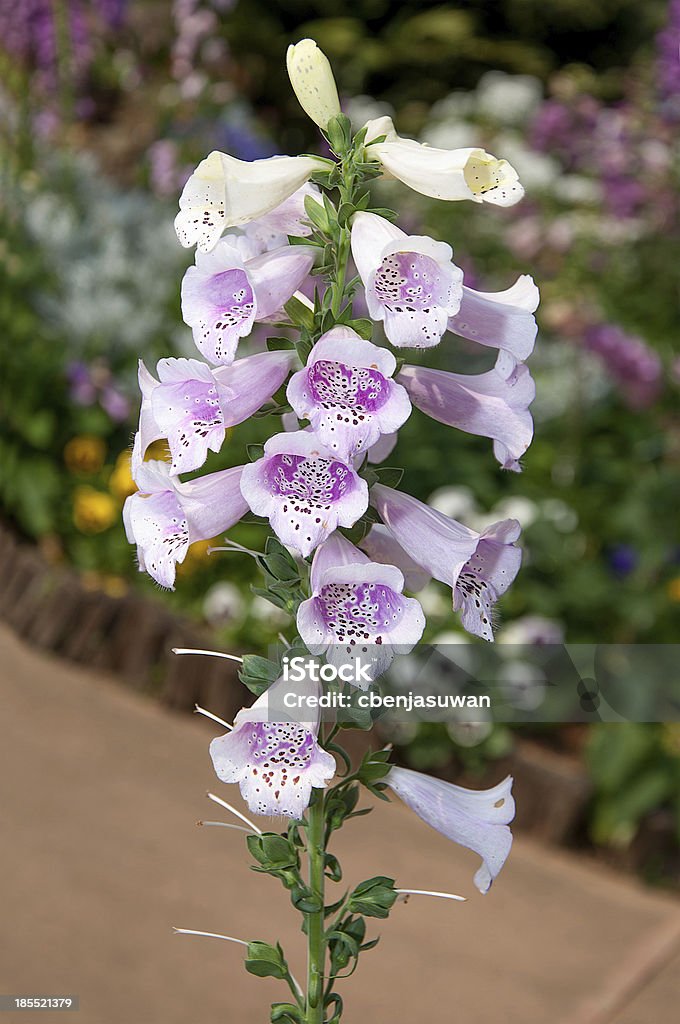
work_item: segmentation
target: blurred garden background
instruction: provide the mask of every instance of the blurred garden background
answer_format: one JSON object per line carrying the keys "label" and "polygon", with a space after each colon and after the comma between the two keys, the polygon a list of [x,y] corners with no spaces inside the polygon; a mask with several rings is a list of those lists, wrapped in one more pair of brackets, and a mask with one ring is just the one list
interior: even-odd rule
{"label": "blurred garden background", "polygon": [[[320,141],[292,95],[285,73],[285,47],[309,34],[330,56],[346,111],[357,124],[389,112],[399,132],[445,148],[478,145],[512,162],[527,190],[525,201],[509,209],[435,203],[388,182],[375,184],[388,206],[396,188],[405,217],[453,245],[457,261],[478,289],[500,290],[528,271],[542,288],[539,340],[529,365],[536,381],[535,436],[520,475],[499,470],[486,440],[458,433],[413,413],[391,462],[405,467],[409,491],[474,527],[511,515],[522,522],[525,556],[520,578],[502,602],[499,641],[645,644],[677,642],[680,619],[680,298],[677,269],[680,264],[680,1],[501,0],[493,3],[365,0],[0,0],[0,357],[0,513],[4,526],[52,565],[73,568],[90,592],[120,596],[134,591],[212,629],[222,649],[263,653],[280,628],[275,609],[250,593],[251,565],[246,556],[208,554],[209,542],[191,548],[173,593],[160,593],[137,568],[120,521],[123,501],[133,490],[128,451],[138,415],[137,360],[194,354],[190,330],[180,320],[179,282],[191,256],[176,243],[172,224],[181,187],[198,160],[215,148],[245,159],[317,150]],[[629,850],[650,823],[665,839],[634,863],[652,879],[680,882],[680,724],[550,727],[531,738],[577,759],[589,774],[591,789],[578,841],[609,850]],[[512,751],[523,733],[485,722],[455,730],[440,726],[396,736],[404,763],[454,777],[461,767],[473,775]],[[271,416],[237,427],[207,470],[243,462],[244,443],[264,440],[274,429]],[[434,583],[424,594],[430,639],[463,640],[443,590]],[[456,370],[460,353],[449,340],[434,351],[438,365]],[[462,353],[466,372],[489,368],[471,347]],[[237,526],[233,538],[257,546],[258,526]],[[448,486],[433,493],[446,466]],[[251,349],[267,343],[263,327]]]}

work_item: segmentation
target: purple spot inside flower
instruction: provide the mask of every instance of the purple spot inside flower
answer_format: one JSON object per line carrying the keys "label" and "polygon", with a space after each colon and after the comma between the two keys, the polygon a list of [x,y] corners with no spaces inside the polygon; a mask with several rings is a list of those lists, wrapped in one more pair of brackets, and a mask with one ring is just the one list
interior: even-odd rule
{"label": "purple spot inside flower", "polygon": [[405,613],[402,596],[382,583],[351,584],[336,583],[323,586],[317,599],[326,625],[336,635],[338,642],[353,645],[360,643],[381,644],[387,634],[397,626]]}
{"label": "purple spot inside flower", "polygon": [[210,277],[205,286],[205,299],[214,307],[219,318],[215,326],[224,329],[235,327],[252,317],[255,306],[253,292],[246,274],[242,269],[231,269]]}
{"label": "purple spot inside flower", "polygon": [[279,454],[269,458],[266,469],[266,478],[273,494],[291,497],[295,512],[300,510],[297,503],[301,502],[305,505],[327,508],[344,497],[352,487],[353,479],[350,469],[340,461],[289,454]]}
{"label": "purple spot inside flower", "polygon": [[[389,399],[389,381],[373,367],[356,367],[329,360],[319,360],[308,370],[308,382],[313,397],[316,403],[326,409],[338,407],[356,414],[377,412]],[[346,417],[346,422],[356,426],[364,417],[355,415]]]}
{"label": "purple spot inside flower", "polygon": [[250,762],[265,773],[262,777],[266,783],[266,773],[269,768],[282,769],[282,778],[279,776],[279,784],[286,785],[286,771],[300,771],[308,766],[314,752],[315,740],[311,732],[302,725],[295,723],[271,723],[257,722],[246,725]]}
{"label": "purple spot inside flower", "polygon": [[449,290],[448,283],[436,261],[430,257],[420,253],[399,252],[385,257],[375,274],[374,287],[378,300],[390,310],[396,312],[429,312],[433,306],[447,306],[449,299]]}

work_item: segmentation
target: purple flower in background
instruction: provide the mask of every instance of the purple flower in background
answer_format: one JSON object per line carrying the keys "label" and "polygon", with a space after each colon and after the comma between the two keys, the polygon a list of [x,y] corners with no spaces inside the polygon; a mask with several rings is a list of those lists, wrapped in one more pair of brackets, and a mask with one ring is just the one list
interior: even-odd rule
{"label": "purple flower in background", "polygon": [[[656,41],[657,51],[656,71],[658,84],[661,94],[664,99],[677,101],[680,94],[680,0],[670,0],[667,10],[667,19],[665,27],[659,34]],[[680,114],[680,106],[675,106],[675,115]]]}
{"label": "purple flower in background", "polygon": [[241,483],[242,492],[250,508],[255,514],[267,517],[280,540],[306,557],[339,526],[350,527],[364,514],[368,505],[368,490],[366,481],[360,478],[351,465],[340,460],[334,452],[324,446],[314,434],[306,431],[277,434],[264,443],[264,458],[244,467]]}
{"label": "purple flower in background", "polygon": [[584,344],[586,349],[596,354],[603,360],[607,372],[620,389],[627,404],[634,409],[642,409],[650,407],[661,393],[663,368],[660,358],[641,338],[628,335],[621,327],[611,324],[602,323],[593,325],[586,330],[584,337]]}
{"label": "purple flower in background", "polygon": [[418,600],[403,597],[404,577],[396,566],[370,562],[365,554],[336,532],[316,550],[312,564],[310,580],[312,596],[299,606],[297,624],[301,638],[313,655],[325,654],[328,663],[338,666],[359,662],[366,675],[364,686],[358,680],[355,685],[365,688],[388,669],[395,655],[409,653],[421,637],[425,626],[425,617]]}
{"label": "purple flower in background", "polygon": [[386,336],[394,346],[422,348],[437,345],[446,329],[448,318],[460,310],[463,273],[452,261],[453,251],[448,244],[423,236],[410,236],[388,221],[374,214],[359,212],[353,218],[351,236],[352,254],[364,287],[370,318],[383,321]]}
{"label": "purple flower in background", "polygon": [[130,412],[130,401],[114,384],[110,370],[104,361],[99,360],[90,365],[80,361],[74,361],[67,366],[66,374],[69,384],[69,394],[72,401],[81,406],[92,406],[97,400],[111,420],[118,423],[127,420]]}
{"label": "purple flower in background", "polygon": [[228,428],[244,421],[260,408],[282,384],[289,371],[294,355],[290,352],[264,352],[237,361],[228,367],[220,367],[214,370],[198,360],[169,358],[160,360],[157,367],[158,381],[147,369],[141,360],[139,366],[139,381],[142,397],[139,432],[142,456],[153,441],[166,437],[172,457],[171,474],[187,472],[200,468],[206,460],[208,450],[219,452]]}
{"label": "purple flower in background", "polygon": [[196,265],[187,270],[182,283],[182,314],[185,321],[192,329],[195,342],[200,352],[214,363],[230,364],[234,359],[239,340],[250,334],[254,323],[265,319],[280,311],[298,288],[311,269],[314,259],[314,249],[304,246],[285,246],[245,261],[229,237],[221,240],[211,252],[196,252]]}
{"label": "purple flower in background", "polygon": [[511,790],[514,779],[509,776],[496,786],[488,790],[474,791],[407,769],[395,766],[391,768],[385,779],[388,786],[425,822],[446,837],[478,854],[482,859],[482,864],[474,876],[474,882],[481,893],[486,894],[506,861],[512,845],[512,833],[508,826],[515,816],[515,805]]}
{"label": "purple flower in background", "polygon": [[123,518],[128,542],[136,544],[140,571],[146,571],[162,587],[174,589],[177,564],[183,562],[190,544],[202,540],[209,540],[233,526],[245,513],[248,507],[240,491],[241,466],[210,474],[193,481],[184,483],[171,476],[169,464],[157,461],[142,462],[139,439],[137,435],[132,458],[132,476],[140,490],[126,499],[123,509]]}
{"label": "purple flower in background", "polygon": [[437,421],[473,434],[492,438],[494,442],[494,453],[503,468],[518,472],[521,468],[518,461],[528,448],[533,436],[533,421],[528,409],[535,396],[535,386],[527,366],[517,365],[508,376],[504,377],[495,369],[479,375],[462,375],[420,366],[403,365],[396,379],[404,385],[414,405]]}
{"label": "purple flower in background", "polygon": [[488,641],[493,641],[493,606],[515,579],[520,567],[522,552],[515,544],[521,532],[519,523],[514,518],[497,522],[479,534],[405,493],[376,483],[371,490],[371,500],[394,539],[413,561],[435,578],[452,588],[453,610],[461,612],[461,623],[467,631]]}
{"label": "purple flower in background", "polygon": [[389,351],[362,339],[350,328],[338,326],[324,334],[314,346],[303,369],[294,375],[288,384],[287,398],[298,417],[309,419],[313,430],[323,444],[344,459],[365,451],[378,441],[381,435],[395,433],[410,415],[411,405],[404,388],[392,379],[396,366],[396,359]]}
{"label": "purple flower in background", "polygon": [[297,820],[301,819],[310,801],[312,788],[324,788],[337,769],[333,756],[320,746],[317,739],[319,724],[318,716],[310,722],[299,722],[284,715],[284,696],[293,691],[298,697],[321,697],[321,685],[310,680],[293,685],[282,677],[260,696],[251,707],[242,709],[235,717],[233,731],[211,740],[210,753],[217,776],[223,783],[238,783],[241,794],[252,813],[267,815],[281,815]]}
{"label": "purple flower in background", "polygon": [[607,550],[607,559],[611,569],[616,576],[622,579],[626,577],[635,570],[639,562],[639,555],[636,549],[632,545],[623,543],[614,546]]}

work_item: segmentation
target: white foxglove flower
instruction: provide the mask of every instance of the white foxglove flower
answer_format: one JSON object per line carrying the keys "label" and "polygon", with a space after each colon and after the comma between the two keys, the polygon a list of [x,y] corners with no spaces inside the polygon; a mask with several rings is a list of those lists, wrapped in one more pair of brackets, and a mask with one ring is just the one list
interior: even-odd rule
{"label": "white foxglove flower", "polygon": [[[319,724],[318,706],[310,717],[305,709],[305,721],[298,721],[291,712],[285,713],[284,697],[293,691],[300,698],[321,697],[321,684],[308,679],[294,686],[281,677],[249,707],[237,712],[231,732],[214,739],[210,745],[210,753],[217,776],[224,783],[239,783],[241,794],[254,814],[280,815],[299,820],[309,804],[313,787],[324,788],[336,769],[334,757],[320,746],[317,739]],[[306,700],[303,706],[308,709]]]}
{"label": "white foxglove flower", "polygon": [[341,112],[337,89],[331,66],[326,56],[319,48],[314,40],[307,38],[294,45],[289,46],[287,52],[287,68],[290,81],[296,96],[306,114],[322,129],[326,129],[330,120]]}
{"label": "white foxglove flower", "polygon": [[380,162],[384,171],[416,191],[432,198],[450,201],[467,199],[477,202],[487,202],[501,206],[512,206],[522,198],[524,190],[513,167],[507,161],[498,159],[479,148],[440,149],[398,136],[390,117],[381,117],[367,123],[366,144],[385,135],[385,140],[367,146],[367,156]]}
{"label": "white foxglove flower", "polygon": [[482,858],[482,864],[474,876],[474,882],[481,893],[487,893],[506,860],[512,846],[512,835],[508,825],[514,819],[515,805],[511,792],[513,781],[511,775],[489,790],[474,791],[407,769],[394,766],[384,780],[415,813],[430,826],[451,840],[479,854]]}
{"label": "white foxglove flower", "polygon": [[272,211],[301,187],[313,173],[327,165],[322,159],[300,156],[277,156],[248,162],[214,150],[198,166],[186,183],[179,201],[180,211],[175,220],[175,229],[180,243],[187,248],[196,244],[201,252],[208,252],[214,247],[225,228],[243,225]]}

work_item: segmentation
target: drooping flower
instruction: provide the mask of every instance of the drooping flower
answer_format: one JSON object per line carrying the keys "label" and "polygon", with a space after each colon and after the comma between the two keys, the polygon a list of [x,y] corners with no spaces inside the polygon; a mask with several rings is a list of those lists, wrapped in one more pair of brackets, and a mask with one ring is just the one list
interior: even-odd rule
{"label": "drooping flower", "polygon": [[241,466],[210,474],[190,482],[182,482],[170,475],[170,465],[157,461],[142,462],[138,435],[136,439],[132,462],[133,477],[140,490],[126,499],[123,509],[123,518],[128,542],[136,544],[140,571],[146,571],[162,587],[173,589],[177,564],[184,561],[191,543],[212,538],[233,526],[249,508],[240,491]]}
{"label": "drooping flower", "polygon": [[314,172],[327,166],[322,159],[302,156],[276,156],[249,162],[240,160],[218,151],[214,151],[198,165],[185,185],[179,202],[180,210],[175,220],[175,229],[180,243],[187,248],[196,244],[201,252],[208,252],[214,247],[225,228],[243,225],[272,211],[304,184]]}
{"label": "drooping flower", "polygon": [[429,347],[438,344],[447,327],[448,320],[458,312],[461,303],[463,272],[452,263],[452,249],[448,244],[423,236],[410,236],[380,216],[360,211],[353,217],[351,233],[352,255],[364,285],[369,314],[373,320],[383,321],[386,335],[392,344],[398,347]]}
{"label": "drooping flower", "polygon": [[244,467],[241,482],[242,493],[254,513],[268,518],[279,539],[306,557],[339,526],[350,527],[363,515],[368,505],[368,491],[366,481],[359,477],[351,465],[343,461],[311,432],[302,430],[273,436],[264,444],[264,457]]}
{"label": "drooping flower", "polygon": [[142,395],[139,433],[142,456],[153,441],[166,437],[172,458],[170,473],[175,474],[198,469],[206,461],[208,450],[219,452],[228,428],[242,422],[259,409],[283,383],[294,359],[293,352],[278,351],[259,353],[214,370],[196,359],[170,358],[160,360],[157,366],[158,381],[147,369],[141,360],[139,366],[139,382]]}
{"label": "drooping flower", "polygon": [[310,580],[312,596],[299,606],[297,620],[299,635],[313,655],[325,654],[327,661],[337,666],[355,663],[365,667],[363,676],[357,675],[355,684],[363,688],[387,670],[395,655],[409,653],[422,636],[426,619],[418,600],[403,597],[404,576],[395,566],[371,562],[365,554],[336,532],[317,549],[312,564]]}
{"label": "drooping flower", "polygon": [[330,63],[327,57],[319,48],[314,40],[307,38],[287,48],[287,68],[290,81],[296,96],[305,113],[322,129],[326,129],[330,120],[341,112],[337,89]]}
{"label": "drooping flower", "polygon": [[210,753],[216,774],[223,783],[239,783],[240,792],[253,814],[280,815],[299,820],[309,804],[313,787],[324,788],[336,772],[334,757],[320,746],[317,739],[319,723],[318,712],[308,721],[300,721],[293,711],[286,711],[284,701],[286,694],[293,692],[300,698],[320,697],[321,685],[308,680],[294,684],[281,677],[248,708],[241,709],[235,717],[233,731],[211,740]]}
{"label": "drooping flower", "polygon": [[[501,206],[511,206],[518,202],[525,193],[519,181],[517,173],[507,161],[498,159],[479,148],[469,148],[449,150],[440,149],[397,136],[391,117],[385,116],[369,121],[366,126],[367,157],[379,161],[385,172],[421,194],[437,199],[452,201],[467,199],[477,202],[487,202]],[[380,142],[371,141],[384,136],[384,140]]]}
{"label": "drooping flower", "polygon": [[489,641],[493,640],[492,607],[511,584],[519,571],[522,555],[515,543],[521,531],[520,524],[512,518],[493,524],[481,533],[472,530],[405,493],[376,483],[371,491],[371,500],[393,537],[409,556],[432,576],[452,588],[453,610],[461,612],[461,623],[467,631]]}
{"label": "drooping flower", "polygon": [[511,792],[513,780],[510,775],[492,789],[479,791],[471,790],[407,769],[393,766],[384,781],[422,820],[446,837],[480,855],[483,862],[474,877],[474,883],[482,894],[487,893],[507,859],[512,845],[512,834],[508,824],[514,819],[515,805]]}
{"label": "drooping flower", "polygon": [[254,323],[270,316],[283,308],[310,271],[314,257],[313,249],[302,246],[286,246],[246,260],[227,237],[219,242],[212,252],[196,252],[196,265],[187,270],[182,283],[182,313],[184,320],[192,329],[194,340],[200,352],[214,363],[230,365],[234,359],[240,338],[249,335]]}
{"label": "drooping flower", "polygon": [[460,308],[447,324],[449,330],[467,339],[488,347],[499,349],[501,353],[495,369],[504,376],[509,376],[517,363],[526,360],[533,350],[537,332],[537,324],[533,315],[539,303],[538,289],[529,275],[521,275],[510,288],[497,292],[482,292],[463,286]]}
{"label": "drooping flower", "polygon": [[405,389],[391,379],[396,367],[396,359],[389,351],[362,339],[350,328],[338,326],[325,333],[312,349],[304,369],[293,375],[287,389],[288,400],[298,417],[308,419],[321,442],[343,459],[367,450],[383,435],[395,433],[408,418],[411,408]]}
{"label": "drooping flower", "polygon": [[404,385],[414,405],[437,421],[473,434],[491,438],[494,442],[494,454],[503,468],[520,472],[519,460],[528,448],[533,436],[533,420],[528,408],[535,396],[535,385],[527,367],[518,364],[506,378],[495,369],[476,375],[462,375],[415,365],[403,365],[396,379]]}

